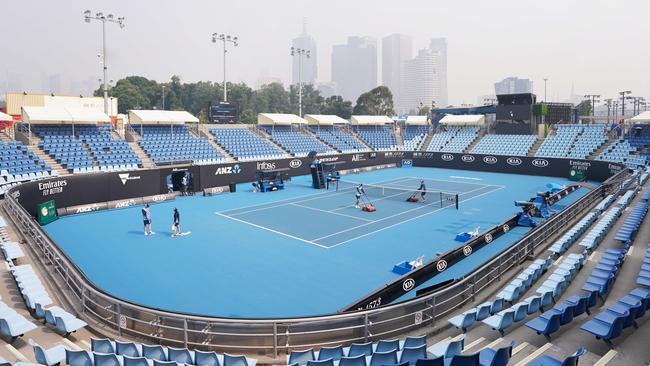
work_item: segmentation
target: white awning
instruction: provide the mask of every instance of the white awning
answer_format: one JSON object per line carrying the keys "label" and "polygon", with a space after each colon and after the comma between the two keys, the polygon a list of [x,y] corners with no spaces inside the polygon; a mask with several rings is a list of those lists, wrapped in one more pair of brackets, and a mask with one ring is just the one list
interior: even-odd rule
{"label": "white awning", "polygon": [[163,124],[167,125],[172,124],[197,123],[199,122],[198,118],[186,111],[177,111],[155,110],[129,110],[129,124]]}
{"label": "white awning", "polygon": [[27,106],[22,106],[22,120],[27,123],[34,124],[48,124],[52,123],[67,124],[75,123],[80,124],[88,124],[100,122],[111,122],[110,117],[103,112],[95,109],[82,108],[49,107]]}
{"label": "white awning", "polygon": [[350,122],[338,116],[334,115],[320,115],[307,114],[304,119],[311,125],[327,125],[342,124],[346,124]]}
{"label": "white awning", "polygon": [[307,122],[306,120],[294,114],[267,113],[258,113],[257,123],[260,125],[283,125],[302,124],[306,124]]}
{"label": "white awning", "polygon": [[351,116],[351,124],[356,125],[378,125],[391,124],[395,122],[389,117],[385,116],[358,115],[360,116]]}
{"label": "white awning", "polygon": [[442,118],[439,123],[447,125],[485,125],[485,115],[456,115],[448,114]]}
{"label": "white awning", "polygon": [[13,121],[13,120],[12,116],[9,115],[2,112],[0,112],[0,121]]}
{"label": "white awning", "polygon": [[636,116],[631,118],[630,121],[634,123],[650,123],[650,111],[645,111]]}
{"label": "white awning", "polygon": [[413,116],[409,115],[406,119],[405,124],[410,125],[426,125],[428,124],[428,120],[426,115],[422,116],[418,115]]}

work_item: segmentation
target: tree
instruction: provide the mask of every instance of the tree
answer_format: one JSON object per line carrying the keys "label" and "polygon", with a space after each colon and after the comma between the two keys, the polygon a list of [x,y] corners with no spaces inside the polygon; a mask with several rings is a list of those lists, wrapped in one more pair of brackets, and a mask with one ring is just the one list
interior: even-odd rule
{"label": "tree", "polygon": [[239,118],[239,122],[248,124],[252,124],[256,123],[256,116],[255,112],[251,109],[250,108],[246,108],[240,112]]}
{"label": "tree", "polygon": [[428,115],[430,111],[430,107],[427,105],[423,105],[422,103],[418,109],[418,110],[417,114],[422,116],[423,115]]}
{"label": "tree", "polygon": [[340,96],[331,96],[323,100],[323,104],[321,109],[321,113],[327,115],[336,115],[342,118],[347,119],[351,118],[352,112],[352,102],[346,101]]}
{"label": "tree", "polygon": [[[303,114],[320,114],[322,105],[324,100],[319,91],[311,84],[304,84],[302,89],[302,110]],[[290,112],[293,113],[298,114],[299,108],[299,100],[298,85],[291,85],[289,90]]]}
{"label": "tree", "polygon": [[591,115],[592,108],[590,100],[585,100],[580,103],[577,107],[581,116],[587,116]]}
{"label": "tree", "polygon": [[393,107],[393,97],[390,89],[384,86],[380,86],[360,95],[353,110],[354,114],[361,115],[382,115],[391,116],[395,114]]}

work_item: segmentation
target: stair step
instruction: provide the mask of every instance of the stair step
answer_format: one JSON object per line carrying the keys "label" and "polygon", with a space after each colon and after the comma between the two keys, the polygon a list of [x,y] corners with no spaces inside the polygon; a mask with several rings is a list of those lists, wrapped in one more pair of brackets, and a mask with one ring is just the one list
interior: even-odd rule
{"label": "stair step", "polygon": [[156,167],[156,166],[146,153],[139,145],[137,142],[128,142],[129,145],[142,162],[143,168],[152,168]]}

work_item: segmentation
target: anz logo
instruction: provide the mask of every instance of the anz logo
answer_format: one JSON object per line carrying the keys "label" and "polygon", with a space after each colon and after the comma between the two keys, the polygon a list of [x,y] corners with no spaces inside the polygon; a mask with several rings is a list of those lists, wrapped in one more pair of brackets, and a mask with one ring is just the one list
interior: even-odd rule
{"label": "anz logo", "polygon": [[507,164],[514,166],[517,166],[522,164],[522,160],[520,158],[514,157],[509,157],[507,160]]}
{"label": "anz logo", "polygon": [[220,167],[216,169],[215,174],[216,175],[236,174],[240,173],[241,169],[239,165],[240,164],[236,164],[232,166]]}
{"label": "anz logo", "polygon": [[452,161],[454,158],[454,156],[450,154],[442,154],[441,157],[442,160],[447,161]]}
{"label": "anz logo", "polygon": [[415,287],[415,282],[413,279],[409,278],[404,281],[402,286],[404,291],[407,292],[411,290]]}
{"label": "anz logo", "polygon": [[465,162],[469,163],[474,161],[475,160],[474,156],[470,155],[463,155],[461,158],[462,161]]}
{"label": "anz logo", "polygon": [[548,160],[544,159],[535,159],[532,161],[532,165],[536,167],[545,167],[549,165],[549,164]]}
{"label": "anz logo", "polygon": [[483,161],[487,164],[494,164],[498,162],[497,158],[493,156],[485,156],[483,159]]}

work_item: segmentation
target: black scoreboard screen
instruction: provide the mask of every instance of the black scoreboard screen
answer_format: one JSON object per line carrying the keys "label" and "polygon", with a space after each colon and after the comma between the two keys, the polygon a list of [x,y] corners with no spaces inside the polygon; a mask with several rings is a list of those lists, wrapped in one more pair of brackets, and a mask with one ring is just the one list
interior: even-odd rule
{"label": "black scoreboard screen", "polygon": [[236,123],[238,119],[238,111],[236,105],[225,102],[221,102],[219,103],[210,103],[208,110],[208,116],[210,123]]}

